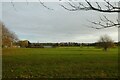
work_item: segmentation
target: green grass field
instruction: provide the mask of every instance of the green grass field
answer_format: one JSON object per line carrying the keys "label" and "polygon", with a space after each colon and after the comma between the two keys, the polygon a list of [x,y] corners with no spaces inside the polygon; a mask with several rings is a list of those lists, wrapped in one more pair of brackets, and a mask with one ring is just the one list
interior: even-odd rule
{"label": "green grass field", "polygon": [[67,48],[63,47],[65,48],[27,48],[9,49],[3,49],[3,78],[116,78],[118,73],[118,49],[116,48],[108,50],[110,51],[105,52],[100,49],[93,48],[89,48],[71,47]]}

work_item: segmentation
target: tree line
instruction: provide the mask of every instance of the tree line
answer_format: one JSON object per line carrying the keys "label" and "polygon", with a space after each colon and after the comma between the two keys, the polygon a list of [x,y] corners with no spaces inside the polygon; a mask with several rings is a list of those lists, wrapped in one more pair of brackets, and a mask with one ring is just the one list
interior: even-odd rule
{"label": "tree line", "polygon": [[19,40],[16,34],[8,29],[1,21],[0,23],[2,31],[2,47],[7,47],[5,48],[10,47],[11,47],[16,44],[17,41]]}

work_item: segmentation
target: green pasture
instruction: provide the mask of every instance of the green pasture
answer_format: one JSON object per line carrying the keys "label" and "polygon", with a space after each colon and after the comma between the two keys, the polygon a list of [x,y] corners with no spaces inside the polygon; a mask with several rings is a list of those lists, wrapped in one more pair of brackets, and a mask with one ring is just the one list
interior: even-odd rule
{"label": "green pasture", "polygon": [[3,69],[3,78],[114,78],[118,77],[118,49],[116,48],[110,49],[106,52],[105,53],[102,49],[98,49],[93,47],[80,47],[62,47],[60,48],[18,48],[10,49],[12,48],[7,49],[3,49],[3,57],[2,55],[3,63],[2,65]]}

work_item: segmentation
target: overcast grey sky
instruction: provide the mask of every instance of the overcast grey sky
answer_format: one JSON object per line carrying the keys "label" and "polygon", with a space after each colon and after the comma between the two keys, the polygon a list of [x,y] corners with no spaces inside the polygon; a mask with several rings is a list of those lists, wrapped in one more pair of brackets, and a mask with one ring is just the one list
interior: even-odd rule
{"label": "overcast grey sky", "polygon": [[26,4],[28,3],[22,2],[14,3],[14,8],[10,2],[4,2],[2,6],[2,19],[4,23],[10,30],[14,32],[18,35],[19,39],[24,40],[28,40],[31,42],[71,42],[96,42],[99,38],[102,35],[107,34],[112,37],[112,38],[114,41],[118,41],[118,29],[116,28],[110,28],[98,30],[90,28],[87,27],[92,26],[96,26],[89,22],[88,21],[88,20],[93,21],[99,21],[99,16],[101,16],[105,15],[110,19],[114,21],[115,21],[118,16],[117,14],[105,13],[101,13],[94,11],[81,11],[71,12],[64,9],[60,6],[59,7],[59,3],[51,2],[46,3],[47,6],[54,9],[55,10],[49,10],[40,5],[38,2],[33,2]]}

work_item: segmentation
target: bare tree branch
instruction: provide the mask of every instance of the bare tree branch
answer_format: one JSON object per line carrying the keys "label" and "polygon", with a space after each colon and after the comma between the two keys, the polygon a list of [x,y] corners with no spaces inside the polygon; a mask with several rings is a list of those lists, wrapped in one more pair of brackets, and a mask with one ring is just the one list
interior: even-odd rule
{"label": "bare tree branch", "polygon": [[13,2],[13,0],[11,0],[11,3],[15,11],[17,11]]}
{"label": "bare tree branch", "polygon": [[96,3],[99,9],[101,9],[101,7],[97,1]]}
{"label": "bare tree branch", "polygon": [[54,10],[53,9],[48,7],[43,3],[45,2],[42,2],[39,0],[40,4],[46,8],[50,10]]}
{"label": "bare tree branch", "polygon": [[99,22],[89,21],[90,22],[96,25],[98,25],[98,27],[92,27],[90,28],[100,29],[113,27],[117,27],[120,28],[120,24],[118,23],[118,19],[116,23],[112,21],[105,16],[104,15],[102,19],[100,16],[100,21]]}
{"label": "bare tree branch", "polygon": [[[69,10],[69,11],[79,11],[79,10],[95,10],[95,11],[99,11],[99,12],[120,12],[120,7],[112,5],[111,3],[108,1],[107,0],[104,0],[105,3],[108,5],[105,5],[106,7],[105,9],[102,9],[102,8],[98,2],[96,2],[97,7],[93,6],[92,3],[87,0],[85,0],[86,1],[87,5],[84,5],[84,4],[79,2],[79,6],[76,6],[69,2],[69,6],[71,6],[72,8],[68,8],[66,6],[63,5],[61,5],[63,8],[65,8],[66,10]],[[87,6],[88,5],[88,6]]]}
{"label": "bare tree branch", "polygon": [[[105,7],[103,8],[104,7],[99,4],[101,3],[95,2],[96,6],[92,4],[92,3],[87,0],[85,0],[85,2],[86,4],[79,2],[79,4],[78,2],[79,6],[76,6],[69,2],[69,6],[72,8],[67,8],[66,6],[62,5],[61,6],[65,9],[69,11],[77,11],[84,10],[89,11],[87,10],[92,10],[100,12],[112,13],[116,13],[114,12],[119,13],[120,11],[120,7],[118,4],[117,6],[115,2],[115,5],[114,5],[107,0],[104,0],[105,5],[104,3]],[[91,28],[100,29],[112,27],[116,27],[120,28],[120,23],[118,19],[117,18],[117,23],[114,22],[110,20],[105,16],[104,17],[103,15],[104,19],[100,17],[100,20],[102,21],[96,22],[89,21],[92,23],[101,27],[93,27]]]}
{"label": "bare tree branch", "polygon": [[74,5],[73,4],[73,3],[68,2],[68,4],[69,4],[71,8],[67,8],[66,6],[60,4],[60,6],[69,11],[73,11],[86,10],[90,10],[90,7],[88,7],[83,4],[79,2],[79,5],[78,6]]}
{"label": "bare tree branch", "polygon": [[[48,7],[43,3],[45,2],[40,2],[42,1],[38,0],[42,6],[50,10],[54,10],[53,9]],[[13,0],[11,0],[11,3],[13,7],[15,10],[16,11],[17,11],[13,2]],[[28,0],[26,0],[28,6],[29,1],[28,3]]]}

